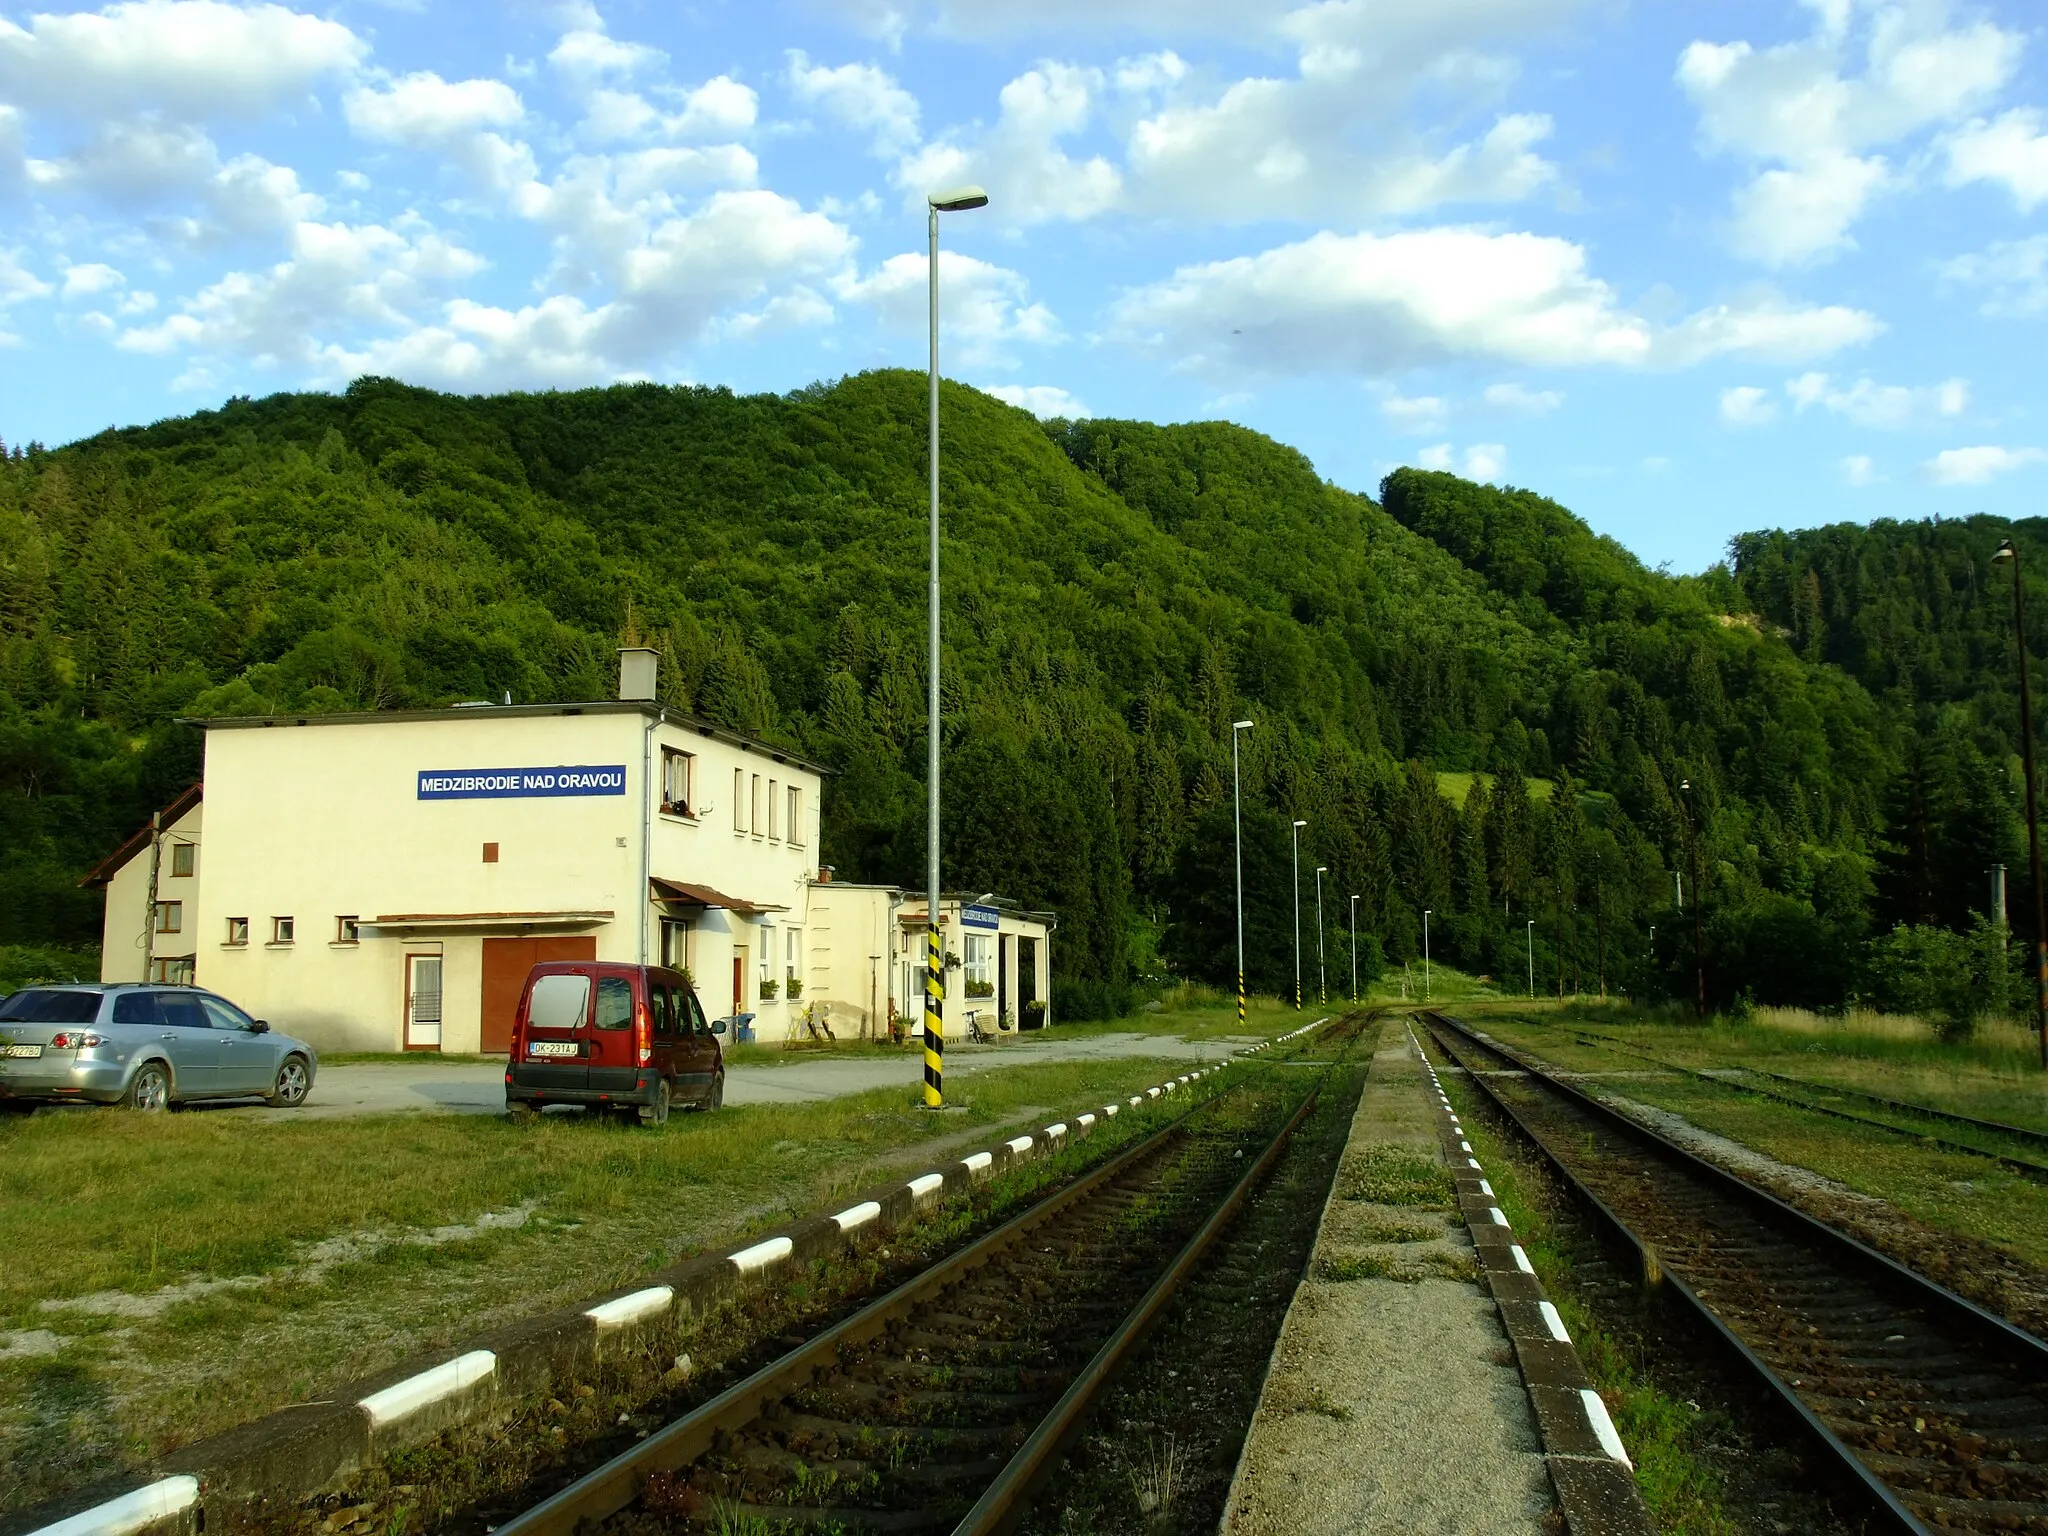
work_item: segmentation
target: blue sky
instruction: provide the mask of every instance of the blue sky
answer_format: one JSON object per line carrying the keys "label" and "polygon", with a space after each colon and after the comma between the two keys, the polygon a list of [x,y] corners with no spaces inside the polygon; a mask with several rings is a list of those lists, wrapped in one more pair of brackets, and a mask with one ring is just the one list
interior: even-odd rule
{"label": "blue sky", "polygon": [[252,4],[167,0],[35,12],[0,2],[0,439],[53,442],[283,388],[334,388],[367,371],[467,393],[648,378],[777,391],[877,365],[923,366],[923,193],[978,180],[992,206],[946,219],[944,371],[1041,413],[1236,420],[1302,449],[1332,481],[1368,491],[1396,464],[1436,466],[1550,493],[1653,563],[1702,569],[1737,531],[1848,519],[2035,512],[2048,475],[2039,354],[2048,331],[2048,109],[2038,12],[2007,0],[1089,0],[756,0],[752,3]]}

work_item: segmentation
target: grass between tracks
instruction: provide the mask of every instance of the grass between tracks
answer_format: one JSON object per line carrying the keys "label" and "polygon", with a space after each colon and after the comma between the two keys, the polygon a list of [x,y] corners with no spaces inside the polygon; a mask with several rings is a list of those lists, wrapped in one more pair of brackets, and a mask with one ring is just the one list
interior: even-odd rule
{"label": "grass between tracks", "polygon": [[1579,1264],[1591,1251],[1545,1180],[1532,1172],[1531,1153],[1495,1134],[1480,1096],[1460,1074],[1445,1073],[1443,1080],[1500,1205],[1567,1326],[1591,1380],[1607,1404],[1635,1466],[1636,1483],[1660,1530],[1676,1536],[1734,1536],[1753,1527],[1727,1507],[1727,1480],[1722,1467],[1737,1437],[1731,1416],[1674,1396],[1653,1378],[1639,1347],[1624,1333],[1610,1330],[1579,1275]]}
{"label": "grass between tracks", "polygon": [[17,1507],[484,1329],[633,1281],[649,1269],[816,1208],[835,1195],[1035,1116],[1066,1112],[1158,1082],[1170,1063],[1144,1057],[1030,1066],[960,1079],[947,1114],[931,1116],[901,1087],[816,1103],[730,1107],[714,1115],[679,1115],[657,1132],[569,1116],[516,1127],[496,1117],[444,1115],[268,1122],[226,1115],[50,1114],[0,1120],[0,1508]]}
{"label": "grass between tracks", "polygon": [[[1889,1203],[1934,1230],[1987,1243],[2037,1269],[2048,1269],[2048,1183],[1974,1157],[1751,1094],[1673,1074],[1645,1073],[1650,1064],[1610,1044],[1584,1046],[1568,1021],[1542,1023],[1489,1015],[1483,1028],[1568,1070],[1633,1074],[1599,1082],[1602,1090],[1671,1111],[1705,1129]],[[1681,1029],[1655,1041],[1632,1029],[1626,1037],[1661,1059],[1689,1066],[1762,1066],[1820,1080],[1813,1067],[1771,1066],[1780,1053],[1719,1051],[1712,1040],[1687,1042]],[[2040,1162],[2041,1151],[2013,1145],[2009,1150]],[[1963,1088],[1948,1096],[1984,1098],[1984,1090]],[[1965,1079],[1969,1070],[1959,1065],[1950,1076]],[[1915,1072],[1922,1077],[1934,1069],[1922,1065]]]}

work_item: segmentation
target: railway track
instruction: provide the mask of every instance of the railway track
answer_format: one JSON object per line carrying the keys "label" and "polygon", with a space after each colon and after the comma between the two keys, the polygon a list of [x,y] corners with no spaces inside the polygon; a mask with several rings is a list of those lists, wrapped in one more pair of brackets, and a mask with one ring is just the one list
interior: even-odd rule
{"label": "railway track", "polygon": [[564,1536],[604,1522],[621,1531],[712,1528],[991,1532],[1012,1524],[1075,1435],[1091,1403],[1284,1152],[1325,1085],[1271,1079],[1221,1096],[775,1361],[564,1489],[497,1527],[497,1536]]}
{"label": "railway track", "polygon": [[1561,1172],[1617,1234],[1640,1251],[1646,1278],[1675,1292],[1762,1378],[1867,1501],[1885,1528],[1902,1531],[2022,1532],[2048,1536],[2048,1344],[1643,1127],[1520,1055],[1490,1044],[1444,1014],[1425,1016],[1438,1049],[1472,1074],[1471,1080]]}
{"label": "railway track", "polygon": [[2001,1124],[1757,1069],[1741,1069],[1751,1076],[1767,1078],[1801,1090],[1789,1093],[1758,1083],[1669,1062],[1619,1037],[1577,1031],[1580,1042],[1618,1048],[1660,1069],[1729,1091],[1766,1098],[1812,1112],[1957,1153],[1991,1161],[2031,1179],[2048,1182],[2048,1163],[1958,1140],[1817,1101],[1820,1097],[1837,1096],[1886,1108],[1894,1114],[1967,1128],[1977,1135],[2048,1148],[2048,1135]]}

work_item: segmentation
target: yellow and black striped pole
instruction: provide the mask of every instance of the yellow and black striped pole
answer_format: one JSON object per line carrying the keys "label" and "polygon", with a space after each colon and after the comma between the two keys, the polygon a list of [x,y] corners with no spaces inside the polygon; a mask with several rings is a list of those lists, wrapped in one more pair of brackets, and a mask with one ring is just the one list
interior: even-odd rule
{"label": "yellow and black striped pole", "polygon": [[929,926],[924,1023],[924,1057],[925,1103],[928,1108],[940,1108],[943,1102],[942,1081],[944,980],[942,966],[941,931],[935,919]]}
{"label": "yellow and black striped pole", "polygon": [[1245,982],[1244,972],[1240,969],[1238,973],[1237,1002],[1237,1018],[1240,1034],[1245,1030],[1247,1019]]}

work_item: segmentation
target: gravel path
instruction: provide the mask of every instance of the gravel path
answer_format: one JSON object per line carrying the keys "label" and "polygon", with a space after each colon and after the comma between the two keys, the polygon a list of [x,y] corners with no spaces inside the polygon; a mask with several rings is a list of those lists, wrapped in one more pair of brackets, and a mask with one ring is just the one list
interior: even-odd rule
{"label": "gravel path", "polygon": [[1528,1536],[1545,1530],[1554,1501],[1532,1413],[1494,1304],[1477,1280],[1469,1237],[1455,1212],[1423,1092],[1423,1074],[1403,1030],[1386,1028],[1323,1217],[1308,1277],[1292,1302],[1237,1474],[1223,1527],[1225,1536],[1341,1536],[1367,1531]]}

